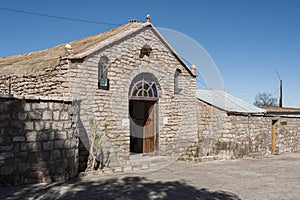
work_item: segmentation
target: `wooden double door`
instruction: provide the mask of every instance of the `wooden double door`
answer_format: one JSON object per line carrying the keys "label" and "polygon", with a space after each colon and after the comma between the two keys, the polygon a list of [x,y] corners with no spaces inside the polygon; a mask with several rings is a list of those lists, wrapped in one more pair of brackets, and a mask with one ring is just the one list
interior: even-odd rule
{"label": "wooden double door", "polygon": [[156,137],[157,133],[156,124],[156,119],[157,121],[156,114],[157,106],[156,101],[138,100],[130,100],[129,104],[130,124],[130,152],[136,153],[151,154],[155,154],[156,148]]}

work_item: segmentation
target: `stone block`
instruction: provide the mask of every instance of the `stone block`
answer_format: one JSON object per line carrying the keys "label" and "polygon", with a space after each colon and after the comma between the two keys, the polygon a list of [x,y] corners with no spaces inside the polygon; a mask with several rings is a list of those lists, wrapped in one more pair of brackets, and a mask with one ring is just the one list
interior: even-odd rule
{"label": "stone block", "polygon": [[26,105],[25,103],[24,110],[24,111],[28,111],[26,112],[31,111],[31,104],[27,103]]}
{"label": "stone block", "polygon": [[58,131],[60,132],[56,132],[55,135],[55,139],[62,140],[68,139],[67,138],[67,132],[63,131]]}
{"label": "stone block", "polygon": [[40,102],[42,103],[32,103],[31,107],[32,105],[32,110],[43,109],[47,108],[48,107],[44,105],[46,104],[44,103]]}
{"label": "stone block", "polygon": [[21,151],[26,151],[27,147],[26,143],[21,143],[20,148]]}
{"label": "stone block", "polygon": [[8,158],[12,158],[14,155],[14,153],[10,152],[2,152],[4,153],[0,153],[0,158],[7,159]]}
{"label": "stone block", "polygon": [[15,136],[14,138],[13,136],[13,141],[16,142],[21,142],[25,141],[25,137],[23,136]]}
{"label": "stone block", "polygon": [[20,144],[19,143],[15,143],[14,145],[13,152],[16,153],[20,151]]}
{"label": "stone block", "polygon": [[54,149],[62,149],[64,146],[64,140],[55,140],[54,143]]}
{"label": "stone block", "polygon": [[48,161],[50,158],[50,152],[48,151],[43,151],[39,153],[39,158],[44,161]]}
{"label": "stone block", "polygon": [[63,128],[63,122],[57,121],[56,121],[52,123],[52,129],[55,130],[62,130]]}
{"label": "stone block", "polygon": [[60,114],[60,120],[68,120],[69,118],[69,113],[65,111],[62,111]]}
{"label": "stone block", "polygon": [[33,142],[37,141],[37,132],[36,131],[33,131],[26,133],[26,141],[29,142]]}
{"label": "stone block", "polygon": [[32,152],[37,152],[42,150],[42,144],[38,142],[29,142],[31,143],[27,143],[27,149]]}
{"label": "stone block", "polygon": [[49,111],[47,110],[43,112],[42,117],[43,120],[51,120],[52,118],[52,111]]}
{"label": "stone block", "polygon": [[42,113],[39,111],[30,111],[32,112],[28,112],[28,118],[33,120],[37,120],[42,118]]}
{"label": "stone block", "polygon": [[51,123],[48,121],[46,121],[45,124],[44,129],[51,129]]}
{"label": "stone block", "polygon": [[64,104],[61,103],[53,103],[53,110],[61,110],[62,109],[62,105]]}
{"label": "stone block", "polygon": [[23,121],[24,120],[27,118],[27,113],[18,113],[18,119]]}
{"label": "stone block", "polygon": [[12,143],[11,145],[1,145],[0,147],[0,151],[12,151],[13,147]]}
{"label": "stone block", "polygon": [[48,140],[54,140],[55,132],[53,131],[49,131],[51,132],[47,132],[48,138]]}
{"label": "stone block", "polygon": [[70,129],[72,127],[73,123],[71,120],[67,120],[69,121],[66,121],[62,124],[64,124],[64,128],[66,129]]}
{"label": "stone block", "polygon": [[61,158],[61,152],[58,150],[53,150],[52,152],[51,150],[50,156],[50,160],[55,160]]}
{"label": "stone block", "polygon": [[34,122],[28,121],[26,122],[25,123],[25,130],[33,130],[34,128]]}
{"label": "stone block", "polygon": [[53,150],[53,141],[47,141],[42,143],[43,146],[43,150],[47,150],[45,151],[49,150]]}
{"label": "stone block", "polygon": [[38,122],[34,122],[34,126],[36,131],[39,131],[44,129],[44,121],[36,121]]}
{"label": "stone block", "polygon": [[42,131],[44,132],[40,132],[38,135],[38,141],[46,141],[50,139],[48,139],[49,137],[48,136],[50,132],[46,131]]}

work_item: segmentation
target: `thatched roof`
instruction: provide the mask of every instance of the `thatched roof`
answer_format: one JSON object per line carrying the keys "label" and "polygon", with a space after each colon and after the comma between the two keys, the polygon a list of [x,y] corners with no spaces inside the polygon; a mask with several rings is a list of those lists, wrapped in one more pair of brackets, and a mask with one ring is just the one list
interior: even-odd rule
{"label": "thatched roof", "polygon": [[[45,50],[23,54],[21,55],[5,57],[0,58],[0,75],[25,74],[29,74],[40,71],[44,69],[54,67],[58,65],[61,57],[65,57],[66,55],[65,47],[66,43]],[[125,32],[134,29],[139,29],[144,27],[145,23],[129,23],[119,27],[100,34],[95,35],[85,38],[70,42],[68,42],[72,47],[74,56],[79,55],[86,51],[91,49],[102,41],[117,35],[125,31]]]}
{"label": "thatched roof", "polygon": [[179,61],[187,70],[191,75],[195,77],[196,75],[186,64],[168,43],[153,26],[150,22],[142,23],[134,21],[103,33],[92,36],[74,41],[63,44],[59,45],[55,47],[40,51],[14,56],[0,58],[0,75],[16,75],[31,74],[36,72],[40,72],[48,68],[52,68],[60,64],[61,58],[66,57],[66,44],[71,44],[73,54],[68,56],[69,59],[81,59],[112,43],[117,41],[142,29],[145,27],[151,27],[154,32]]}

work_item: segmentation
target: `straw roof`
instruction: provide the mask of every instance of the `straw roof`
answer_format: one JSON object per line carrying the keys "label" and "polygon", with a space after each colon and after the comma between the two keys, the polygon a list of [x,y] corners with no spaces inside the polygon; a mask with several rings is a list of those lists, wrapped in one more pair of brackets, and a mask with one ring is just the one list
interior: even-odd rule
{"label": "straw roof", "polygon": [[[44,69],[54,67],[58,65],[61,57],[66,57],[65,44],[61,44],[52,48],[40,51],[23,54],[21,55],[5,57],[0,58],[0,75],[25,74],[29,74],[40,71]],[[81,53],[83,57],[84,55],[82,53],[88,50],[94,50],[93,47],[100,43],[100,42],[117,35],[127,30],[134,30],[142,28],[147,24],[141,23],[129,23],[119,27],[100,34],[95,35],[85,38],[70,42],[68,42],[72,47],[74,55],[80,55],[74,58],[79,58]]]}
{"label": "straw roof", "polygon": [[[154,32],[179,61],[187,70],[191,75],[195,77],[197,76],[188,66],[168,43],[155,28],[150,22],[142,23],[134,21],[116,28],[100,34],[95,35],[85,38],[70,42],[68,42],[72,48],[72,55],[68,55],[68,59],[80,59],[84,58],[89,55],[104,47],[130,35],[146,27],[151,27]],[[44,69],[51,68],[58,66],[62,58],[66,57],[66,43],[52,48],[40,51],[14,56],[0,58],[0,75],[6,76],[7,75],[19,75],[30,74],[43,71]]]}

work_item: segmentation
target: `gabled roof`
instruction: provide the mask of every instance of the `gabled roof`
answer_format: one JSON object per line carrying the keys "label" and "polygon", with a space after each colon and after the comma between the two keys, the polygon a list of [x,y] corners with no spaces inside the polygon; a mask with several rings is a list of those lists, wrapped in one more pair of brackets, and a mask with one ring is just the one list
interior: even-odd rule
{"label": "gabled roof", "polygon": [[[190,69],[180,57],[155,28],[150,22],[143,23],[137,22],[130,22],[119,27],[100,34],[95,35],[85,38],[70,42],[67,43],[71,45],[73,53],[72,56],[68,56],[69,59],[82,59],[89,55],[106,46],[115,42],[140,30],[146,27],[151,27],[154,32],[173,54],[185,68],[189,71],[192,76],[197,76],[192,73]],[[14,56],[0,58],[0,69],[1,75],[24,74],[29,74],[59,65],[61,58],[66,56],[65,43],[52,48],[40,51]]]}
{"label": "gabled roof", "polygon": [[217,108],[225,111],[229,113],[241,113],[246,114],[263,113],[267,112],[265,110],[257,107],[244,101],[229,94],[222,90],[201,89],[197,89],[196,92],[196,97],[200,100],[205,102]]}

